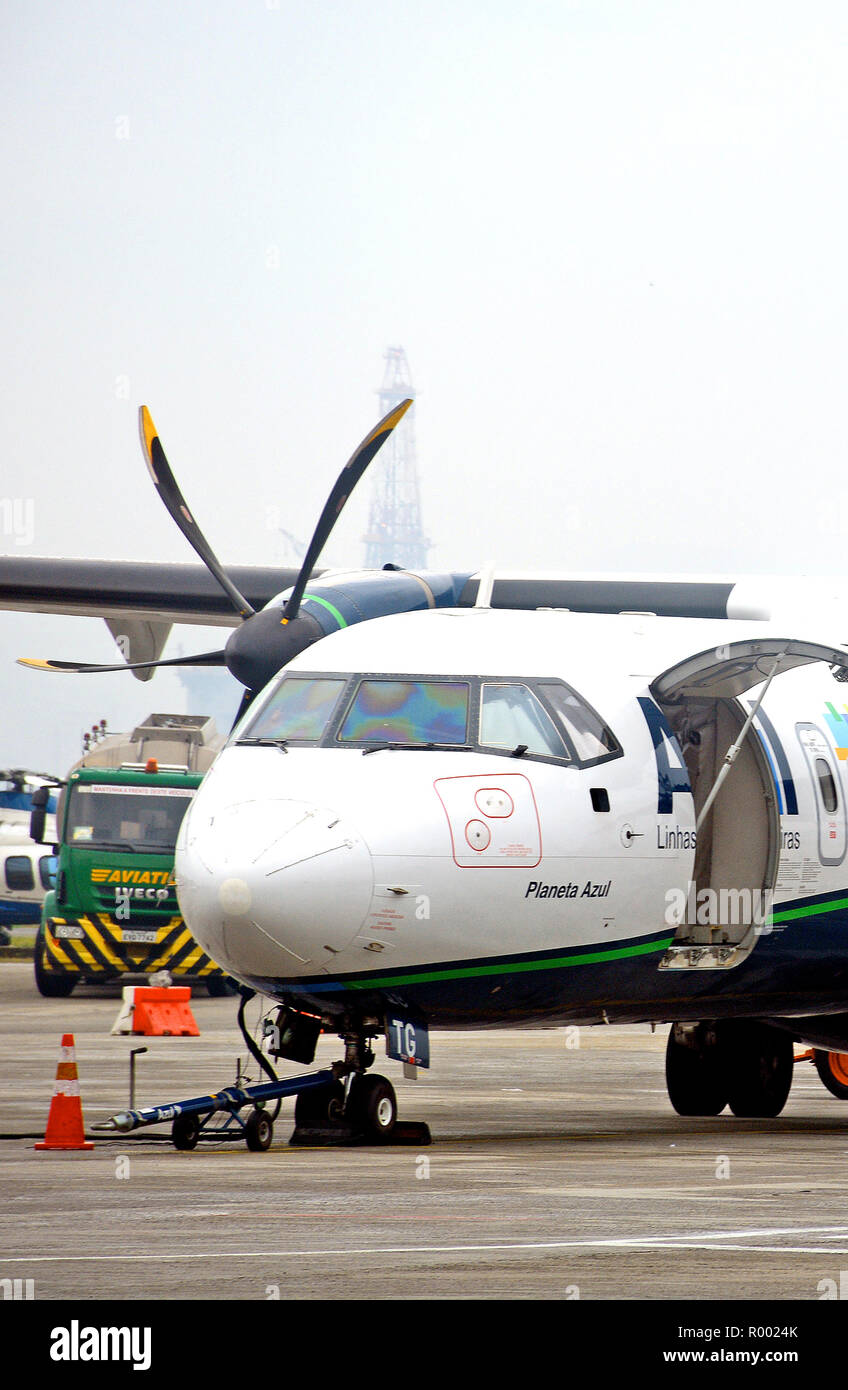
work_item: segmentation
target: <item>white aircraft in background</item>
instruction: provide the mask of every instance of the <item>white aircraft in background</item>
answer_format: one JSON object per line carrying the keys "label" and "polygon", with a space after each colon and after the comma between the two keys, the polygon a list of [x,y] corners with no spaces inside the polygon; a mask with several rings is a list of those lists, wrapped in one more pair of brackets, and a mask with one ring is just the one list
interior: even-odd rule
{"label": "white aircraft in background", "polygon": [[[369,435],[339,478],[295,582],[256,613],[215,558],[178,490],[146,410],[141,413],[145,457],[166,504],[226,595],[237,627],[225,651],[160,663],[148,652],[136,665],[146,677],[157,664],[226,664],[247,686],[242,715],[187,813],[176,850],[180,906],[199,945],[242,984],[279,1002],[292,1045],[281,1042],[276,1055],[310,1062],[319,1026],[340,1034],[346,1047],[332,1083],[301,1095],[299,1123],[325,1123],[342,1113],[379,1138],[389,1136],[397,1120],[394,1090],[385,1078],[369,1074],[375,1037],[385,1036],[389,1055],[415,1067],[429,1063],[429,1028],[670,1022],[666,1073],[671,1104],[683,1115],[775,1116],[790,1092],[795,1040],[813,1046],[825,1085],[848,1098],[848,899],[846,792],[848,659],[840,587],[750,582],[415,574],[392,570],[309,576],[354,482],[407,407],[405,402]],[[166,576],[145,588],[138,574],[103,566],[102,605],[89,598],[85,612],[109,611],[110,626],[198,619],[200,585],[165,602]],[[26,594],[6,561],[0,568],[0,605],[74,611],[48,592],[49,575],[30,568]],[[52,670],[122,669],[41,661]]]}
{"label": "white aircraft in background", "polygon": [[[54,856],[30,838],[29,829],[33,792],[40,787],[50,788],[56,780],[46,775],[20,769],[0,770],[0,945],[11,943],[11,927],[36,923],[40,920],[41,909],[46,893],[53,885],[56,864]],[[48,833],[52,830],[55,839],[55,794],[47,795]]]}

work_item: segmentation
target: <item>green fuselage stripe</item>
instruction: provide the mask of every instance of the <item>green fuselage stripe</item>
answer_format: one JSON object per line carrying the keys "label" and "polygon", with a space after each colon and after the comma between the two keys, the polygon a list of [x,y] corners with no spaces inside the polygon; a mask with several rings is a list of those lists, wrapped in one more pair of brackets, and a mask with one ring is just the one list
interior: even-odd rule
{"label": "green fuselage stripe", "polygon": [[776,923],[803,918],[840,910],[848,908],[848,898],[841,898],[825,903],[820,903],[782,911],[775,911],[770,916],[770,921]]}
{"label": "green fuselage stripe", "polygon": [[341,613],[335,606],[322,597],[306,593],[304,596],[304,602],[308,600],[321,605],[334,617],[340,628],[345,628],[347,624]]}
{"label": "green fuselage stripe", "polygon": [[345,987],[351,989],[367,989],[390,988],[394,986],[436,982],[454,979],[460,979],[548,970],[598,963],[659,952],[668,949],[674,938],[670,936],[659,941],[653,940],[630,947],[587,952],[583,954],[513,962],[496,963],[474,967],[429,971],[400,976],[374,977],[366,980],[344,981]]}

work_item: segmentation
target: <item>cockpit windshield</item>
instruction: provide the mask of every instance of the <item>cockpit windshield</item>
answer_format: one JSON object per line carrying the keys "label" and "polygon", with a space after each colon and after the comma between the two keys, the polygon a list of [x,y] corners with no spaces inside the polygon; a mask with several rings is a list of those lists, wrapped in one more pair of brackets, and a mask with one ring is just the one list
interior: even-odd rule
{"label": "cockpit windshield", "polygon": [[621,748],[606,724],[572,688],[555,679],[518,679],[494,676],[423,676],[334,673],[330,675],[285,674],[254,714],[248,714],[232,737],[239,745],[310,744],[323,747],[375,749],[451,748],[544,760],[580,767],[621,756]]}
{"label": "cockpit windshield", "polygon": [[347,683],[347,677],[335,678],[305,677],[287,675],[253,721],[247,723],[239,729],[239,739],[282,741],[317,741],[324,733],[340,696]]}
{"label": "cockpit windshield", "polygon": [[366,679],[361,682],[339,733],[339,742],[462,745],[466,743],[470,686],[463,682]]}

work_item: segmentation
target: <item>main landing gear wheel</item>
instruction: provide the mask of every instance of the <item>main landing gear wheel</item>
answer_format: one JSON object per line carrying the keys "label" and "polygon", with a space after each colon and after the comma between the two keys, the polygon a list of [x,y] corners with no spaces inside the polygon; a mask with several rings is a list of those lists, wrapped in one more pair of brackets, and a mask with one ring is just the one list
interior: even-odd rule
{"label": "main landing gear wheel", "polygon": [[726,1059],[728,1091],[728,1102],[734,1115],[741,1118],[773,1118],[780,1114],[789,1095],[794,1068],[794,1049],[791,1034],[761,1023],[729,1021],[723,1024],[722,1041]]}
{"label": "main landing gear wheel", "polygon": [[250,1114],[245,1124],[245,1138],[248,1149],[253,1152],[264,1152],[270,1147],[273,1137],[273,1125],[271,1119],[263,1110],[255,1109]]}
{"label": "main landing gear wheel", "polygon": [[714,1032],[708,1025],[700,1024],[687,1033],[674,1024],[669,1033],[666,1052],[666,1081],[669,1098],[673,1107],[680,1116],[717,1117],[727,1105],[728,1095],[720,1047]]}
{"label": "main landing gear wheel", "polygon": [[355,1126],[370,1138],[380,1141],[387,1140],[393,1132],[397,1118],[397,1102],[393,1086],[385,1077],[374,1075],[356,1077],[352,1099],[352,1118]]}
{"label": "main landing gear wheel", "polygon": [[838,1099],[848,1099],[848,1054],[814,1050],[814,1063],[819,1076],[826,1089]]}
{"label": "main landing gear wheel", "polygon": [[184,1113],[176,1116],[173,1122],[171,1134],[173,1144],[179,1150],[186,1151],[194,1149],[198,1143],[200,1131],[200,1123],[196,1115]]}
{"label": "main landing gear wheel", "polygon": [[343,1084],[338,1080],[323,1086],[315,1087],[298,1094],[295,1105],[294,1118],[296,1127],[306,1129],[324,1129],[337,1127],[342,1123],[345,1094]]}

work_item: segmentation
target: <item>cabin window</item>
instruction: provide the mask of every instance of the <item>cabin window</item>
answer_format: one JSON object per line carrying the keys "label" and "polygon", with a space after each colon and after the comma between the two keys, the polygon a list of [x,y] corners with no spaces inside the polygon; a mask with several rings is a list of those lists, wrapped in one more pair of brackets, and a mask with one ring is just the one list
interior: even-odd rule
{"label": "cabin window", "polygon": [[239,731],[239,741],[258,739],[317,742],[326,730],[339,698],[347,682],[344,678],[323,678],[286,676],[253,722],[249,723]]}
{"label": "cabin window", "polygon": [[818,756],[815,760],[815,765],[825,811],[829,814],[833,814],[838,809],[838,797],[832,773],[827,762]]}
{"label": "cabin window", "polygon": [[619,754],[621,750],[610,730],[590,706],[583,701],[571,688],[562,683],[545,682],[538,685],[539,690],[551,706],[559,726],[567,741],[574,749],[578,761],[583,765],[593,763]]}
{"label": "cabin window", "polygon": [[450,681],[365,679],[361,681],[337,737],[341,743],[395,744],[412,746],[433,745],[460,746],[466,744],[470,687],[467,683]]}
{"label": "cabin window", "polygon": [[570,761],[570,754],[547,712],[529,688],[521,683],[483,683],[481,693],[480,724],[479,741],[482,746],[502,748],[511,751],[523,746],[528,753]]}
{"label": "cabin window", "polygon": [[5,876],[7,888],[12,891],[31,891],[35,889],[35,884],[32,864],[28,856],[16,855],[7,857],[5,865]]}

